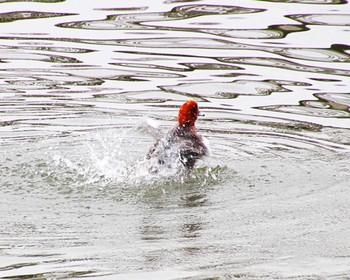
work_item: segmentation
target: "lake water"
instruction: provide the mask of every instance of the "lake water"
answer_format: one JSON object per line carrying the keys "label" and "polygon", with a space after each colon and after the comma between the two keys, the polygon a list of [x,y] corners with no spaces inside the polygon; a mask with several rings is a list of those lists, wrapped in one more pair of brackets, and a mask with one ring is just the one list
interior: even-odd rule
{"label": "lake water", "polygon": [[[155,1],[0,0],[0,279],[335,279],[350,279],[350,158],[350,6],[346,0],[277,0],[197,1],[170,0]],[[178,107],[187,99],[196,99],[204,116],[197,121],[197,129],[210,141],[212,155],[199,163],[190,178],[184,180],[173,174],[149,175],[145,166],[145,155],[155,140],[137,129],[147,118],[156,119],[165,130],[175,125]]]}

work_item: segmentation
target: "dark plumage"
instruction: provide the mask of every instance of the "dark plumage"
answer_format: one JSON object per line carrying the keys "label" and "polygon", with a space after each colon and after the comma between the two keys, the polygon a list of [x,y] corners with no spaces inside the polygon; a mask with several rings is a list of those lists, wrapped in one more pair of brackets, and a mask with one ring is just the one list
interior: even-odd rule
{"label": "dark plumage", "polygon": [[[162,137],[158,139],[148,153],[147,159],[152,160],[156,159],[156,163],[171,168],[175,162],[180,162],[187,171],[192,170],[197,160],[209,154],[209,149],[204,138],[196,132],[195,123],[199,114],[197,101],[191,100],[182,105],[179,111],[178,120],[178,124]],[[158,167],[151,167],[151,172],[158,172]]]}

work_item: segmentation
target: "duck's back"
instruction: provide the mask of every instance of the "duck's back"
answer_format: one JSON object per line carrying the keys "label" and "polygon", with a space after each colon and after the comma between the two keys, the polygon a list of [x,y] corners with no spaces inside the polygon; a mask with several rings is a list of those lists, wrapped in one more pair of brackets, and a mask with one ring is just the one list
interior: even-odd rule
{"label": "duck's back", "polygon": [[171,130],[162,138],[158,139],[154,145],[150,150],[147,156],[148,160],[154,158],[158,160],[158,164],[163,165],[167,165],[172,166],[173,163],[177,161],[181,163],[186,169],[192,169],[197,159],[199,159],[204,156],[208,155],[209,150],[203,140],[202,136],[197,134],[195,130],[187,127],[177,126]]}

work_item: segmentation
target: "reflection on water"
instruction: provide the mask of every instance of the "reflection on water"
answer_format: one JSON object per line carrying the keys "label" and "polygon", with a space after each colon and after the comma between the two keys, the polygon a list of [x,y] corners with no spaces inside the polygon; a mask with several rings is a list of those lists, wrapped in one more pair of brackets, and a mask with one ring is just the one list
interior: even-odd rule
{"label": "reflection on water", "polygon": [[[70,279],[74,278],[119,279],[293,279],[346,278],[349,274],[349,225],[348,188],[349,176],[350,40],[350,16],[348,0],[268,0],[224,1],[220,4],[209,1],[174,0],[149,2],[135,0],[127,2],[85,0],[80,6],[72,0],[0,0],[0,210],[0,279]],[[189,98],[197,100],[204,115],[198,120],[197,127],[210,141],[214,155],[200,162],[190,178],[180,178],[174,174],[153,175],[148,173],[145,156],[153,140],[136,129],[146,116],[158,120],[162,128],[168,129],[175,123],[178,107]],[[322,271],[315,264],[322,262]]]}
{"label": "reflection on water", "polygon": [[4,3],[17,2],[29,2],[46,3],[54,3],[63,2],[67,0],[1,0],[0,3]]}
{"label": "reflection on water", "polygon": [[316,5],[321,4],[346,4],[349,2],[346,0],[260,0],[263,1],[271,2],[286,3],[290,3],[307,4],[312,4]]}
{"label": "reflection on water", "polygon": [[290,90],[281,85],[294,86],[306,86],[310,85],[296,82],[286,81],[275,81],[273,80],[269,81],[247,80],[236,80],[229,83],[200,83],[192,84],[190,83],[182,84],[170,87],[160,87],[164,90],[193,97],[196,97],[206,101],[210,98],[224,98],[226,99],[235,98],[241,95],[269,95],[274,92],[289,92]]}
{"label": "reflection on water", "polygon": [[349,26],[350,24],[350,14],[340,14],[336,13],[334,14],[311,14],[289,15],[289,17],[300,22],[304,24],[313,25],[319,25],[340,26]]}
{"label": "reflection on water", "polygon": [[54,17],[59,17],[73,15],[75,14],[61,13],[48,13],[44,12],[26,11],[20,11],[22,12],[17,12],[1,13],[0,16],[0,23],[10,22],[20,20],[36,19]]}
{"label": "reflection on water", "polygon": [[229,37],[239,39],[278,39],[286,37],[289,34],[295,32],[300,32],[310,30],[304,25],[295,25],[289,24],[287,25],[271,25],[264,29],[216,29],[212,28],[208,29],[198,29],[199,33],[200,32],[216,35],[223,37]]}
{"label": "reflection on water", "polygon": [[[139,30],[148,29],[165,30],[169,27],[163,25],[167,21],[191,19],[197,17],[204,16],[240,14],[255,13],[264,11],[264,9],[245,8],[236,6],[214,5],[202,5],[199,4],[195,5],[187,5],[175,7],[171,11],[163,13],[148,13],[120,15],[108,15],[105,20],[91,21],[83,21],[64,23],[57,25],[63,27],[89,29],[94,29],[101,30],[105,29],[116,30],[134,29]],[[152,22],[159,22],[159,21],[163,23],[162,26],[152,26]],[[175,28],[176,31],[192,31],[190,30],[184,30]]]}

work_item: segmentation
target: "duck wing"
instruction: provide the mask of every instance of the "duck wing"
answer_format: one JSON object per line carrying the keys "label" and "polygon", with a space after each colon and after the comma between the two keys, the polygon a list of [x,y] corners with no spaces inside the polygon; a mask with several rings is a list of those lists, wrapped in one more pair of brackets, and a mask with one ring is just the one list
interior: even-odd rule
{"label": "duck wing", "polygon": [[150,135],[156,139],[160,139],[160,138],[164,137],[165,134],[163,130],[160,129],[157,122],[151,119],[147,119],[143,121],[137,126],[137,130],[138,130],[149,135]]}

